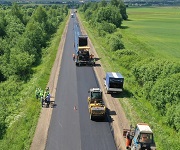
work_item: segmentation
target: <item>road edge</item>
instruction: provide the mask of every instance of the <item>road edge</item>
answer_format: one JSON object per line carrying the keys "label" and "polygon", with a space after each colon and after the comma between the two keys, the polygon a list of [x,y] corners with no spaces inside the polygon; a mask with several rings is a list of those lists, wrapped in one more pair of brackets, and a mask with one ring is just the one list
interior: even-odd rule
{"label": "road edge", "polygon": [[[42,108],[41,111],[36,128],[33,140],[32,141],[30,148],[30,150],[44,150],[46,145],[48,133],[49,128],[50,124],[51,117],[53,109],[54,108]],[[61,37],[60,43],[58,47],[58,52],[57,50],[56,58],[54,62],[53,67],[52,67],[50,76],[49,81],[47,85],[50,89],[51,97],[51,101],[54,101],[55,99],[56,88],[57,86],[58,81],[58,77],[60,73],[61,64],[62,56],[64,48],[64,43],[65,43],[68,26],[70,19],[70,17],[69,17],[66,23],[64,31]]]}

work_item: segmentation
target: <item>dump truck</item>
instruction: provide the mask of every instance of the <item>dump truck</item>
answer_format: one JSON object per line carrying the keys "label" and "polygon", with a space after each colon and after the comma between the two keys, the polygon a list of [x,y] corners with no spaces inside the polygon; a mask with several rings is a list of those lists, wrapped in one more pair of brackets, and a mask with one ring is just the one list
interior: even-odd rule
{"label": "dump truck", "polygon": [[104,84],[106,89],[107,95],[108,93],[112,93],[116,92],[114,93],[119,93],[123,91],[124,78],[120,73],[112,72],[107,72],[106,74],[106,78],[104,78]]}
{"label": "dump truck", "polygon": [[89,90],[89,94],[90,94],[87,100],[88,102],[88,106],[90,117],[91,121],[92,120],[96,117],[96,118],[100,118],[105,119],[106,115],[106,107],[103,101],[102,94],[102,92],[100,88],[92,88]]}
{"label": "dump truck", "polygon": [[86,35],[79,35],[78,37],[78,41],[77,45],[75,42],[75,50],[76,52],[75,57],[74,61],[75,59],[76,66],[87,65],[91,65],[91,66],[95,65],[95,59],[93,58],[94,56],[89,52],[90,48],[88,45],[88,36]]}
{"label": "dump truck", "polygon": [[155,144],[153,132],[147,123],[138,123],[134,129],[131,126],[130,129],[123,129],[123,135],[126,139],[126,149],[133,150],[156,150],[156,146]]}

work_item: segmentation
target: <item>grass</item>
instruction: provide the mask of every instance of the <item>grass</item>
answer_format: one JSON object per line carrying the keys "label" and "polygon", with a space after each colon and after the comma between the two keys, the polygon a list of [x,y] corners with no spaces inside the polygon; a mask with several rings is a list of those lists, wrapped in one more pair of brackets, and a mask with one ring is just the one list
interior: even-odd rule
{"label": "grass", "polygon": [[[180,10],[175,8],[169,7],[164,7],[162,8],[128,8],[127,10],[129,17],[129,21],[124,21],[122,29],[117,30],[124,36],[122,40],[125,46],[125,50],[132,50],[136,52],[140,57],[145,58],[150,56],[160,58],[164,57],[167,59],[175,61],[179,61],[180,56],[179,41],[178,36],[180,32],[180,28],[178,26],[180,22],[179,18]],[[125,94],[124,98],[119,98],[119,101],[123,107],[128,118],[133,125],[139,122],[145,122],[149,123],[152,128],[154,132],[157,149],[162,150],[180,150],[179,142],[179,138],[174,138],[174,136],[179,137],[179,133],[177,133],[172,129],[168,127],[164,124],[164,119],[153,106],[139,95],[140,91],[139,89],[139,93],[133,93],[134,97],[130,97]],[[133,91],[137,91],[138,86],[130,72],[127,68],[122,67],[121,60],[118,60],[113,52],[107,50],[108,44],[107,46],[104,37],[98,37],[97,32],[89,26],[88,22],[85,21],[82,14],[79,15],[87,32],[98,54],[101,58],[101,61],[106,72],[109,71],[114,71],[121,72],[125,78],[125,89],[129,94]]]}
{"label": "grass", "polygon": [[51,69],[53,65],[61,38],[61,36],[64,30],[68,17],[66,17],[64,21],[60,24],[59,28],[52,38],[48,48],[43,50],[44,54],[43,53],[43,58],[41,64],[33,69],[34,73],[32,78],[28,82],[23,84],[23,89],[20,95],[22,98],[21,104],[19,104],[18,109],[19,113],[15,116],[13,121],[7,131],[4,137],[0,142],[0,149],[5,150],[19,150],[23,149],[25,150],[30,148],[30,145],[32,141],[36,127],[40,112],[41,108],[41,106],[40,102],[35,99],[35,89],[36,87],[40,87],[44,90],[49,80]]}
{"label": "grass", "polygon": [[[126,40],[129,40],[133,41],[136,45],[136,42],[132,40],[132,35],[135,39],[137,38],[140,42],[145,44],[148,49],[148,51],[152,52],[154,55],[158,55],[160,57],[165,57],[169,59],[175,59],[178,61],[180,57],[179,40],[180,29],[179,26],[180,22],[179,18],[180,10],[178,7],[163,7],[159,8],[128,8],[127,10],[129,17],[130,21],[124,21],[122,25],[129,28],[126,30],[122,30],[122,35],[123,33],[126,37],[124,40],[125,43],[129,42]],[[128,43],[127,48],[129,45]]]}

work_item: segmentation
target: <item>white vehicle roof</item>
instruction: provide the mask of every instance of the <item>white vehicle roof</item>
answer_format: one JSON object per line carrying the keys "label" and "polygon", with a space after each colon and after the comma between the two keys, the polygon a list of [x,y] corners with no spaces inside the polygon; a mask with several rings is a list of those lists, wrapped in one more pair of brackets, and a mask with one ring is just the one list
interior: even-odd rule
{"label": "white vehicle roof", "polygon": [[144,123],[139,123],[138,125],[137,123],[137,128],[139,128],[140,133],[153,133],[151,129],[148,124]]}
{"label": "white vehicle roof", "polygon": [[90,91],[99,92],[100,91],[101,93],[101,89],[99,88],[91,88]]}
{"label": "white vehicle roof", "polygon": [[120,73],[116,72],[108,72],[105,74],[111,78],[124,78]]}

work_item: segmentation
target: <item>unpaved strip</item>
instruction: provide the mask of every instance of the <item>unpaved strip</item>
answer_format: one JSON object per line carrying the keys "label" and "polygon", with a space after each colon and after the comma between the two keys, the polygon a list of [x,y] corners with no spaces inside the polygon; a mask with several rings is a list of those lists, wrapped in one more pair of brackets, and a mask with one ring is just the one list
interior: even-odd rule
{"label": "unpaved strip", "polygon": [[[50,123],[52,112],[53,108],[42,108],[38,122],[35,133],[30,149],[31,150],[43,150],[45,149],[48,133],[48,131]],[[59,45],[58,50],[54,64],[52,69],[51,72],[50,78],[47,86],[50,88],[51,97],[51,101],[54,101],[55,99],[56,88],[58,80],[58,78],[60,70],[61,60],[64,47],[64,45],[66,37],[67,29],[69,22],[70,18],[69,18],[66,24],[63,34],[62,33],[61,41]]]}
{"label": "unpaved strip", "polygon": [[[104,100],[109,110],[110,108],[110,115],[112,111],[113,112],[115,112],[111,115],[110,116],[112,121],[110,124],[113,136],[114,136],[115,144],[116,142],[117,149],[124,150],[126,149],[125,144],[125,140],[123,136],[123,130],[124,128],[127,129],[129,128],[130,124],[128,120],[120,103],[118,98],[114,98],[109,94],[105,94],[106,93],[105,89],[104,82],[103,78],[105,77],[105,72],[102,65],[100,60],[96,61],[96,64],[100,64],[100,66],[94,67],[94,69],[96,76],[97,76],[100,87],[104,94],[103,94]],[[89,38],[89,45],[91,48],[92,53],[94,54],[95,58],[100,58],[95,50],[94,46],[93,46],[91,41]],[[82,33],[83,34],[87,35],[87,33],[84,28],[81,22],[79,22],[79,23]],[[77,16],[78,18],[78,13]]]}

